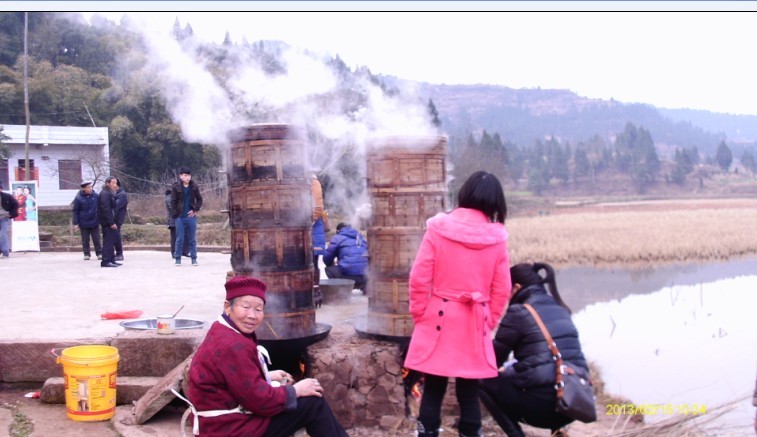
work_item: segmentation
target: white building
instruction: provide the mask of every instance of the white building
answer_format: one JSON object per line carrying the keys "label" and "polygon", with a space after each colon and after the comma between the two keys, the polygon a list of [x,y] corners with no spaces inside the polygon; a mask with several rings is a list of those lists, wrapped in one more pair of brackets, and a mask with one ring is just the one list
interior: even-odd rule
{"label": "white building", "polygon": [[3,125],[3,134],[11,138],[2,142],[9,146],[11,154],[8,160],[0,160],[0,180],[7,192],[12,182],[24,180],[36,180],[38,184],[37,198],[39,207],[68,207],[79,189],[81,181],[97,179],[95,187],[99,192],[99,185],[109,173],[109,140],[107,127],[32,126],[29,133],[29,151],[30,177],[25,176],[25,161],[26,125]]}

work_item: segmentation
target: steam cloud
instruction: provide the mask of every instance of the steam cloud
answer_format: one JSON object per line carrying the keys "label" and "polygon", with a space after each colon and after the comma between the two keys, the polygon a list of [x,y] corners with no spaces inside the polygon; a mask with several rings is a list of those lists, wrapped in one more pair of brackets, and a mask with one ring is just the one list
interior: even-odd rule
{"label": "steam cloud", "polygon": [[[327,173],[335,185],[328,195],[328,203],[340,205],[347,214],[354,215],[354,222],[369,209],[369,198],[354,198],[354,191],[346,190],[346,185],[355,183],[346,180],[336,169],[336,160],[348,151],[354,153],[357,162],[362,163],[356,170],[364,179],[366,146],[372,138],[402,135],[438,135],[435,127],[431,125],[424,102],[417,98],[412,90],[404,90],[398,95],[388,96],[364,74],[355,74],[341,80],[327,62],[314,54],[282,45],[277,58],[283,68],[272,71],[270,65],[264,67],[250,55],[251,48],[242,46],[202,47],[191,38],[178,42],[166,29],[156,30],[136,25],[147,41],[149,53],[144,54],[147,61],[143,74],[159,87],[166,98],[166,106],[174,121],[181,126],[183,137],[186,141],[218,145],[226,158],[229,145],[228,131],[256,123],[289,123],[308,127],[317,139],[310,158],[312,167]],[[226,67],[231,73],[223,85],[209,72],[210,56],[226,56]],[[361,96],[358,104],[344,97],[345,90],[355,91],[352,96]],[[346,85],[342,80],[352,81]]]}

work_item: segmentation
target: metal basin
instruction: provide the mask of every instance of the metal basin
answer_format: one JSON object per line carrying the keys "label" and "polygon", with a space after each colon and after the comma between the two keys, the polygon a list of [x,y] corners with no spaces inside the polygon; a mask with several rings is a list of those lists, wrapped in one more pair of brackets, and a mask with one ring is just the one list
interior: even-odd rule
{"label": "metal basin", "polygon": [[[149,318],[147,319],[142,319],[120,322],[121,326],[126,329],[141,330],[157,330],[157,318]],[[186,329],[195,329],[202,328],[205,324],[203,320],[177,318],[175,321],[175,330]]]}
{"label": "metal basin", "polygon": [[337,303],[344,303],[350,301],[355,284],[355,280],[340,278],[330,278],[328,279],[322,279],[319,281],[319,285],[323,298],[322,302],[326,304]]}
{"label": "metal basin", "polygon": [[306,347],[325,339],[330,333],[332,326],[324,323],[316,323],[313,334],[302,337],[275,340],[267,339],[258,339],[258,343],[263,346],[268,350],[272,357],[276,357],[282,355],[300,354]]}

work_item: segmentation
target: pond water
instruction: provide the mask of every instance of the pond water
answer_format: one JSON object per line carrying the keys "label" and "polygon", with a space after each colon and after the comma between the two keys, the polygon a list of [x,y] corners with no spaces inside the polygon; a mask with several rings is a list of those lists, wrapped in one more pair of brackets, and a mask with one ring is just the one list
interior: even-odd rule
{"label": "pond water", "polygon": [[651,422],[669,417],[661,408],[667,405],[668,410],[679,408],[700,409],[702,405],[713,415],[715,407],[740,399],[733,409],[712,423],[728,435],[753,435],[755,408],[751,404],[757,370],[757,256],[721,263],[674,265],[644,270],[574,268],[559,270],[557,276],[561,295],[572,309],[586,357],[599,365],[607,392],[629,399],[636,404],[659,405],[653,414],[645,415],[645,420]]}

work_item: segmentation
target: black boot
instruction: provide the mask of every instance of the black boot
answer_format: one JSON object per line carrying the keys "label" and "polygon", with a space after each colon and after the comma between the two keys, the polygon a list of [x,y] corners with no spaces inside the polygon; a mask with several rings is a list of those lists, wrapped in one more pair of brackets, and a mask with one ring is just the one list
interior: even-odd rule
{"label": "black boot", "polygon": [[457,424],[458,433],[459,437],[483,437],[481,424],[480,421],[476,423],[463,422],[458,419]]}
{"label": "black boot", "polygon": [[431,429],[426,429],[432,427],[426,427],[419,419],[417,422],[417,437],[438,437],[439,433],[438,426]]}
{"label": "black boot", "polygon": [[486,391],[480,390],[479,395],[481,400],[491,415],[500,427],[507,435],[509,437],[524,437],[525,435],[517,421],[514,421],[503,412]]}

